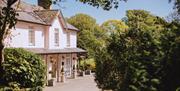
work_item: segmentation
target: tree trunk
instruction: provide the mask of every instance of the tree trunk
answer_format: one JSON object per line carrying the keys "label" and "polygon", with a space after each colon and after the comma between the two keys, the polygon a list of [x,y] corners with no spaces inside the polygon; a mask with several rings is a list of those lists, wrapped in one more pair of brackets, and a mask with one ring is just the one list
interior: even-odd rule
{"label": "tree trunk", "polygon": [[[4,62],[4,40],[6,37],[8,33],[9,29],[11,29],[14,25],[15,27],[15,21],[14,23],[15,20],[15,16],[17,16],[13,14],[17,12],[15,10],[13,11],[11,10],[11,6],[19,0],[7,0],[5,11],[1,12],[0,11],[0,16],[4,16],[5,14],[5,17],[0,17],[1,18],[1,22],[2,22],[4,23],[0,25],[0,65],[1,67],[3,60]],[[9,17],[11,19],[13,19],[14,17],[14,21],[12,20],[13,21],[8,21]]]}
{"label": "tree trunk", "polygon": [[3,60],[4,62],[4,44],[2,40],[0,43],[0,65],[1,67]]}

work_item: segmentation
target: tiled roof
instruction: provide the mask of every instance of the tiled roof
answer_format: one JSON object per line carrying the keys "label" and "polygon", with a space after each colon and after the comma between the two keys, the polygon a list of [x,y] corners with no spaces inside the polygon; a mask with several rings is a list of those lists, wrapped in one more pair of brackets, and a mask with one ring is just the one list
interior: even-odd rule
{"label": "tiled roof", "polygon": [[39,54],[54,54],[58,53],[56,54],[70,53],[86,53],[86,51],[80,48],[71,48],[57,49],[51,49],[37,48],[33,48],[31,49],[26,49],[26,50]]}
{"label": "tiled roof", "polygon": [[66,23],[68,29],[70,30],[74,30],[79,31],[77,28],[72,25],[68,23]]}
{"label": "tiled roof", "polygon": [[[46,10],[41,7],[36,5],[32,5],[22,1],[19,4],[17,3],[12,6],[19,9],[17,9],[19,16],[17,16],[18,20],[26,22],[35,23],[45,25],[51,25],[53,21],[56,17],[56,16],[60,15],[60,21],[63,21],[61,22],[64,29],[65,28],[71,30],[79,31],[79,30],[70,24],[65,21],[63,16],[59,10]],[[1,0],[0,1],[0,8],[4,7],[6,4]],[[17,6],[18,4],[18,8]]]}
{"label": "tiled roof", "polygon": [[35,13],[36,14],[45,22],[48,24],[51,24],[54,19],[59,13],[59,11],[57,10],[37,10],[39,11],[34,11]]}
{"label": "tiled roof", "polygon": [[[43,21],[50,25],[53,21],[55,17],[61,13],[61,12],[58,11],[60,10],[37,10],[39,11],[34,11]],[[68,23],[65,21],[64,22],[63,16],[60,16],[62,23],[66,22],[64,23],[66,24],[61,24],[65,27],[63,28],[66,28],[70,30],[73,30],[80,31],[72,25]]]}
{"label": "tiled roof", "polygon": [[36,15],[34,14],[36,13],[30,12],[18,12],[19,15],[17,16],[18,20],[23,21],[34,23],[42,24],[43,25],[49,25],[45,23],[41,18]]}

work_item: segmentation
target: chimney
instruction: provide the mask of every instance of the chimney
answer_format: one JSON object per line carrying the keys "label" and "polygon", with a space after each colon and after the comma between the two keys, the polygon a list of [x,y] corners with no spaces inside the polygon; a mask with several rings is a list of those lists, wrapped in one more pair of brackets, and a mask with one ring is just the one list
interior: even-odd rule
{"label": "chimney", "polygon": [[38,0],[38,6],[40,6],[44,8],[45,9],[51,9],[52,1],[53,0]]}

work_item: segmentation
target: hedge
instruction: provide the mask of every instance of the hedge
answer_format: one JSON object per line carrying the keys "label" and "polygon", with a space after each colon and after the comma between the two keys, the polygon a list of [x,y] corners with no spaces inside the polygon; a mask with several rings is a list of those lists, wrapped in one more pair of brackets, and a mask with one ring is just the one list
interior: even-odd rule
{"label": "hedge", "polygon": [[41,58],[37,55],[33,53],[27,51],[21,48],[8,48],[4,50],[5,54],[4,56],[5,60],[2,65],[0,69],[2,74],[2,75],[0,78],[0,87],[3,87],[3,89],[7,89],[16,90],[20,89],[29,88],[29,89],[34,91],[38,91],[42,90],[43,87],[45,83],[45,75],[46,77],[45,69],[46,69],[44,64]]}

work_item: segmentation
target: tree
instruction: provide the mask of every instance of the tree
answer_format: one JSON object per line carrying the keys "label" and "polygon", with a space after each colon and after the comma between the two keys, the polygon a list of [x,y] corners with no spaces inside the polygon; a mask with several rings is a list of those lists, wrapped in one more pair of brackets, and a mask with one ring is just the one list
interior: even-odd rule
{"label": "tree", "polygon": [[16,17],[17,13],[16,13],[15,9],[11,8],[13,7],[11,6],[19,0],[3,0],[6,4],[6,6],[1,9],[0,10],[0,66],[4,60],[4,54],[3,56],[4,49],[3,51],[4,47],[4,40],[7,36],[9,32],[9,30],[15,26],[17,18]]}
{"label": "tree", "polygon": [[102,46],[106,43],[104,42],[106,39],[106,32],[100,28],[96,22],[96,20],[90,16],[85,14],[76,14],[76,15],[71,17],[68,19],[67,20],[68,22],[80,30],[80,32],[79,32],[77,37],[78,42],[76,43],[78,43],[78,47],[85,49],[88,51],[88,54],[90,58],[93,58],[95,54],[94,51],[95,48],[99,46]]}
{"label": "tree", "polygon": [[166,24],[165,20],[157,16],[155,16],[151,14],[150,13],[150,12],[143,10],[128,10],[126,14],[127,18],[127,22],[129,23],[127,23],[129,27],[134,28],[146,30],[163,30],[164,26],[165,22]]}
{"label": "tree", "polygon": [[[177,90],[180,86],[180,80],[179,78],[180,74],[178,70],[180,65],[179,60],[180,60],[179,55],[179,41],[179,37],[180,31],[179,33],[180,26],[178,22],[167,23],[165,20],[159,17],[151,15],[150,13],[145,13],[140,10],[135,10],[129,14],[127,22],[130,26],[128,31],[121,33],[117,32],[112,33],[111,38],[108,43],[107,48],[103,49],[97,49],[96,60],[96,74],[95,79],[97,83],[99,88],[106,89],[111,89],[114,91],[173,91]],[[109,27],[113,30],[114,28]],[[156,27],[159,26],[159,28]]]}
{"label": "tree", "polygon": [[177,11],[173,11],[175,12],[171,13],[167,16],[167,20],[170,22],[173,22],[171,21],[175,22],[179,22],[180,24],[180,13],[179,15]]}
{"label": "tree", "polygon": [[162,81],[160,85],[161,90],[164,91],[180,91],[176,89],[180,88],[180,77],[179,79],[180,73],[178,69],[180,69],[179,67],[180,63],[179,50],[180,52],[180,33],[179,28],[180,30],[180,24],[176,22],[172,21],[174,22],[172,22],[167,26],[167,30],[163,32],[162,39],[161,37],[162,43],[162,45],[163,51],[165,55],[165,56],[161,64],[162,65],[163,65],[162,69],[160,73],[162,74],[158,75],[161,77],[161,81]]}
{"label": "tree", "polygon": [[174,1],[174,8],[178,10],[177,11],[180,15],[180,0],[169,0],[170,2]]}
{"label": "tree", "polygon": [[68,22],[76,27],[80,30],[82,31],[85,30],[91,30],[91,32],[93,28],[94,29],[96,25],[97,27],[96,20],[95,19],[88,15],[79,13],[80,14],[77,14],[73,16],[68,19],[67,18],[67,22]]}
{"label": "tree", "polygon": [[128,29],[128,26],[123,22],[119,20],[109,20],[105,22],[101,25],[102,29],[107,31],[109,33],[107,34],[112,34],[112,33],[124,31]]}
{"label": "tree", "polygon": [[[86,4],[90,5],[94,7],[98,7],[97,8],[101,7],[105,10],[110,10],[112,8],[118,8],[119,4],[120,1],[125,1],[126,3],[127,0],[76,0],[76,1]],[[49,6],[52,4],[60,4],[58,3],[62,2],[62,0],[43,0],[44,3],[45,1],[44,6],[50,7]]]}
{"label": "tree", "polygon": [[[179,55],[180,47],[179,43],[180,35],[179,28],[180,30],[180,24],[176,22],[168,23],[162,18],[158,17],[151,16],[151,14],[140,10],[135,11],[137,10],[129,12],[127,23],[129,27],[128,31],[122,33],[116,32],[118,33],[112,33],[108,44],[106,48],[102,50],[98,50],[100,54],[96,56],[96,70],[99,72],[96,72],[96,82],[99,88],[106,89],[111,89],[114,91],[176,91],[180,86],[180,80],[179,78],[180,74],[179,70],[180,60]],[[161,28],[159,29],[153,26],[161,26]],[[151,21],[151,17],[154,21],[149,22],[149,18]]]}

